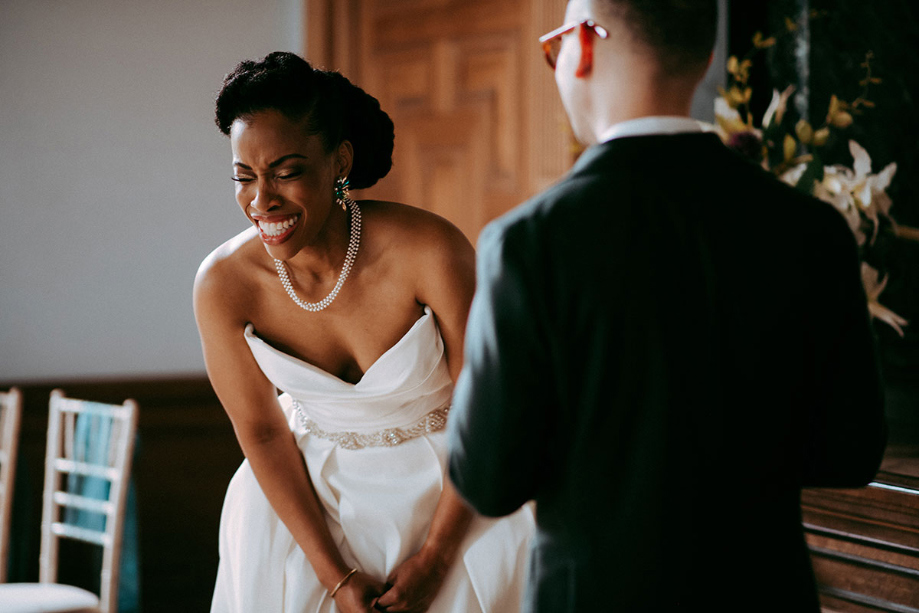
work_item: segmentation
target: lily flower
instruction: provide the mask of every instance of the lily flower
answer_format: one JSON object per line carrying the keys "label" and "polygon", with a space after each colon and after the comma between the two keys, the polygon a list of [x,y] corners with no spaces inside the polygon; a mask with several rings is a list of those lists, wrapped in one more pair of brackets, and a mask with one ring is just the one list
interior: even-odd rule
{"label": "lily flower", "polygon": [[[871,159],[866,150],[853,140],[849,140],[849,149],[854,161],[852,170],[842,165],[828,166],[824,168],[824,180],[815,186],[814,194],[819,198],[832,203],[844,213],[848,219],[860,213],[871,220],[874,228],[869,242],[873,243],[876,238],[880,215],[887,215],[892,202],[886,192],[897,169],[896,163],[889,164],[878,174],[871,174]],[[858,231],[855,235],[861,239]]]}
{"label": "lily flower", "polygon": [[780,94],[777,89],[774,89],[772,99],[764,114],[762,124],[765,129],[773,124],[780,124],[787,109],[787,103],[790,97],[795,90],[795,86],[790,85]]}

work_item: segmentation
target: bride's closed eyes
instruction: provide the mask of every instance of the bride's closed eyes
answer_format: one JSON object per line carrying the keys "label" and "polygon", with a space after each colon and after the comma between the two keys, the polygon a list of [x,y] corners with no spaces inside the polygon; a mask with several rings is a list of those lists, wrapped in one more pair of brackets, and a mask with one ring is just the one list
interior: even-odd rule
{"label": "bride's closed eyes", "polygon": [[[289,180],[298,178],[302,175],[302,171],[298,170],[288,170],[277,174],[274,178],[280,180]],[[230,177],[234,181],[241,183],[248,183],[254,181],[255,177],[234,175]]]}
{"label": "bride's closed eyes", "polygon": [[294,179],[300,177],[303,173],[299,170],[292,170],[286,171],[279,174],[275,177],[282,180],[290,179]]}

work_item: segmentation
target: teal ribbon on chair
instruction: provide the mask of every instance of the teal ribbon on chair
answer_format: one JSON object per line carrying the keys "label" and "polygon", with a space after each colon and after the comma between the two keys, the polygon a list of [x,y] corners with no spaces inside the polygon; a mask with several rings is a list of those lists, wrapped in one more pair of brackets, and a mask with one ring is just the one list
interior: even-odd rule
{"label": "teal ribbon on chair", "polygon": [[[120,613],[136,613],[140,607],[140,586],[137,509],[134,479],[129,477],[125,508],[118,592],[118,609]],[[76,418],[73,455],[76,461],[99,465],[108,465],[108,456],[113,420],[97,415],[81,414]],[[77,495],[100,500],[107,499],[110,487],[110,481],[98,477],[70,474],[68,478],[68,491]],[[68,524],[98,531],[105,531],[105,516],[101,513],[65,507],[63,521]]]}

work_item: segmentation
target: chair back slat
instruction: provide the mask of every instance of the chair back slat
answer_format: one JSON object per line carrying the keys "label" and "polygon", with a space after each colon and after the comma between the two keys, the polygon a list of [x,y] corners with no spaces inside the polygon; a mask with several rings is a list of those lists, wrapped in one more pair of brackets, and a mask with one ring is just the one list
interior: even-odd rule
{"label": "chair back slat", "polygon": [[62,458],[54,460],[52,467],[56,472],[81,476],[105,479],[111,481],[117,480],[120,476],[118,469],[84,462],[79,462],[72,460]]}
{"label": "chair back slat", "polygon": [[62,414],[71,414],[90,415],[124,420],[128,418],[131,411],[126,408],[125,405],[112,405],[62,397],[59,400],[59,408]]}
{"label": "chair back slat", "polygon": [[61,390],[54,390],[50,400],[40,564],[40,582],[56,581],[58,542],[61,537],[95,544],[103,547],[100,590],[100,605],[103,613],[115,611],[125,501],[138,417],[137,404],[131,399],[119,406],[66,398]]}
{"label": "chair back slat", "polygon": [[10,543],[10,527],[12,514],[13,492],[21,416],[22,398],[20,391],[16,388],[12,388],[8,392],[0,393],[0,583],[6,583],[8,570],[7,565]]}
{"label": "chair back slat", "polygon": [[109,517],[113,515],[115,508],[113,503],[107,500],[101,500],[97,499],[64,492],[54,492],[54,503],[59,506],[64,506],[94,513],[102,514]]}
{"label": "chair back slat", "polygon": [[53,523],[51,527],[52,534],[59,537],[65,537],[70,539],[89,543],[105,547],[111,544],[111,540],[105,532],[82,528],[62,523]]}

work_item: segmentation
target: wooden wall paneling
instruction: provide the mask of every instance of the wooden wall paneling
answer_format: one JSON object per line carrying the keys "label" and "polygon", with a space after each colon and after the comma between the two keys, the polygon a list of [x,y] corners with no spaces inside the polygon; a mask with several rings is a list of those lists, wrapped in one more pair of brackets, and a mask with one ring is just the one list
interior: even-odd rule
{"label": "wooden wall paneling", "polygon": [[[330,31],[334,33],[332,39],[332,56],[335,60],[335,64],[343,67],[346,75],[351,75],[357,62],[357,55],[361,34],[356,29],[361,22],[355,18],[355,12],[358,8],[358,2],[354,0],[334,0],[332,3]],[[355,75],[356,82],[360,83],[359,75]]]}
{"label": "wooden wall paneling", "polygon": [[405,197],[405,201],[434,212],[454,222],[467,236],[475,237],[481,224],[481,204],[484,200],[485,189],[482,168],[487,149],[485,132],[479,116],[471,112],[457,112],[433,117],[422,117],[405,121],[407,129],[401,152],[397,159],[400,163],[396,176],[401,180],[401,192]]}
{"label": "wooden wall paneling", "polygon": [[531,195],[543,190],[556,181],[570,166],[574,158],[574,143],[573,134],[558,93],[553,72],[549,68],[537,40],[540,36],[562,25],[566,3],[547,0],[530,0],[526,34],[527,50],[523,66],[527,81],[527,141],[530,153],[527,163],[527,187]]}
{"label": "wooden wall paneling", "polygon": [[[504,189],[514,189],[518,183],[517,172],[520,167],[519,142],[518,138],[520,113],[518,106],[519,98],[515,91],[518,85],[516,79],[517,71],[515,50],[499,42],[494,48],[482,50],[478,45],[461,53],[460,57],[466,58],[460,68],[460,92],[452,91],[453,96],[461,99],[465,105],[482,107],[480,111],[486,118],[489,137],[490,158],[494,164],[488,169],[489,180]],[[466,43],[467,48],[474,44]]]}
{"label": "wooden wall paneling", "polygon": [[375,45],[381,49],[413,44],[425,44],[434,39],[457,40],[486,33],[499,33],[518,29],[523,21],[523,11],[526,0],[505,0],[498,2],[491,0],[404,0],[397,2],[386,0],[362,0],[362,7],[369,8],[376,17],[374,37]]}
{"label": "wooden wall paneling", "polygon": [[355,69],[359,66],[358,57],[362,33],[359,29],[361,22],[358,17],[360,9],[359,0],[306,0],[304,4],[306,17],[303,30],[305,34],[303,54],[305,58],[316,68],[338,70],[361,86],[359,75],[355,75]]}
{"label": "wooden wall paneling", "polygon": [[547,0],[508,0],[500,3],[487,0],[349,0],[331,5],[329,0],[308,0],[308,16],[318,15],[315,25],[308,28],[307,56],[317,64],[337,69],[378,98],[397,126],[393,170],[388,177],[358,197],[394,200],[431,210],[452,220],[474,242],[482,226],[557,179],[570,163],[564,117],[550,70],[545,64],[536,38],[559,24],[565,7]]}
{"label": "wooden wall paneling", "polygon": [[328,35],[331,22],[331,5],[330,0],[307,0],[305,4],[304,45],[304,57],[316,67],[322,68],[330,66],[332,62],[332,37]]}

